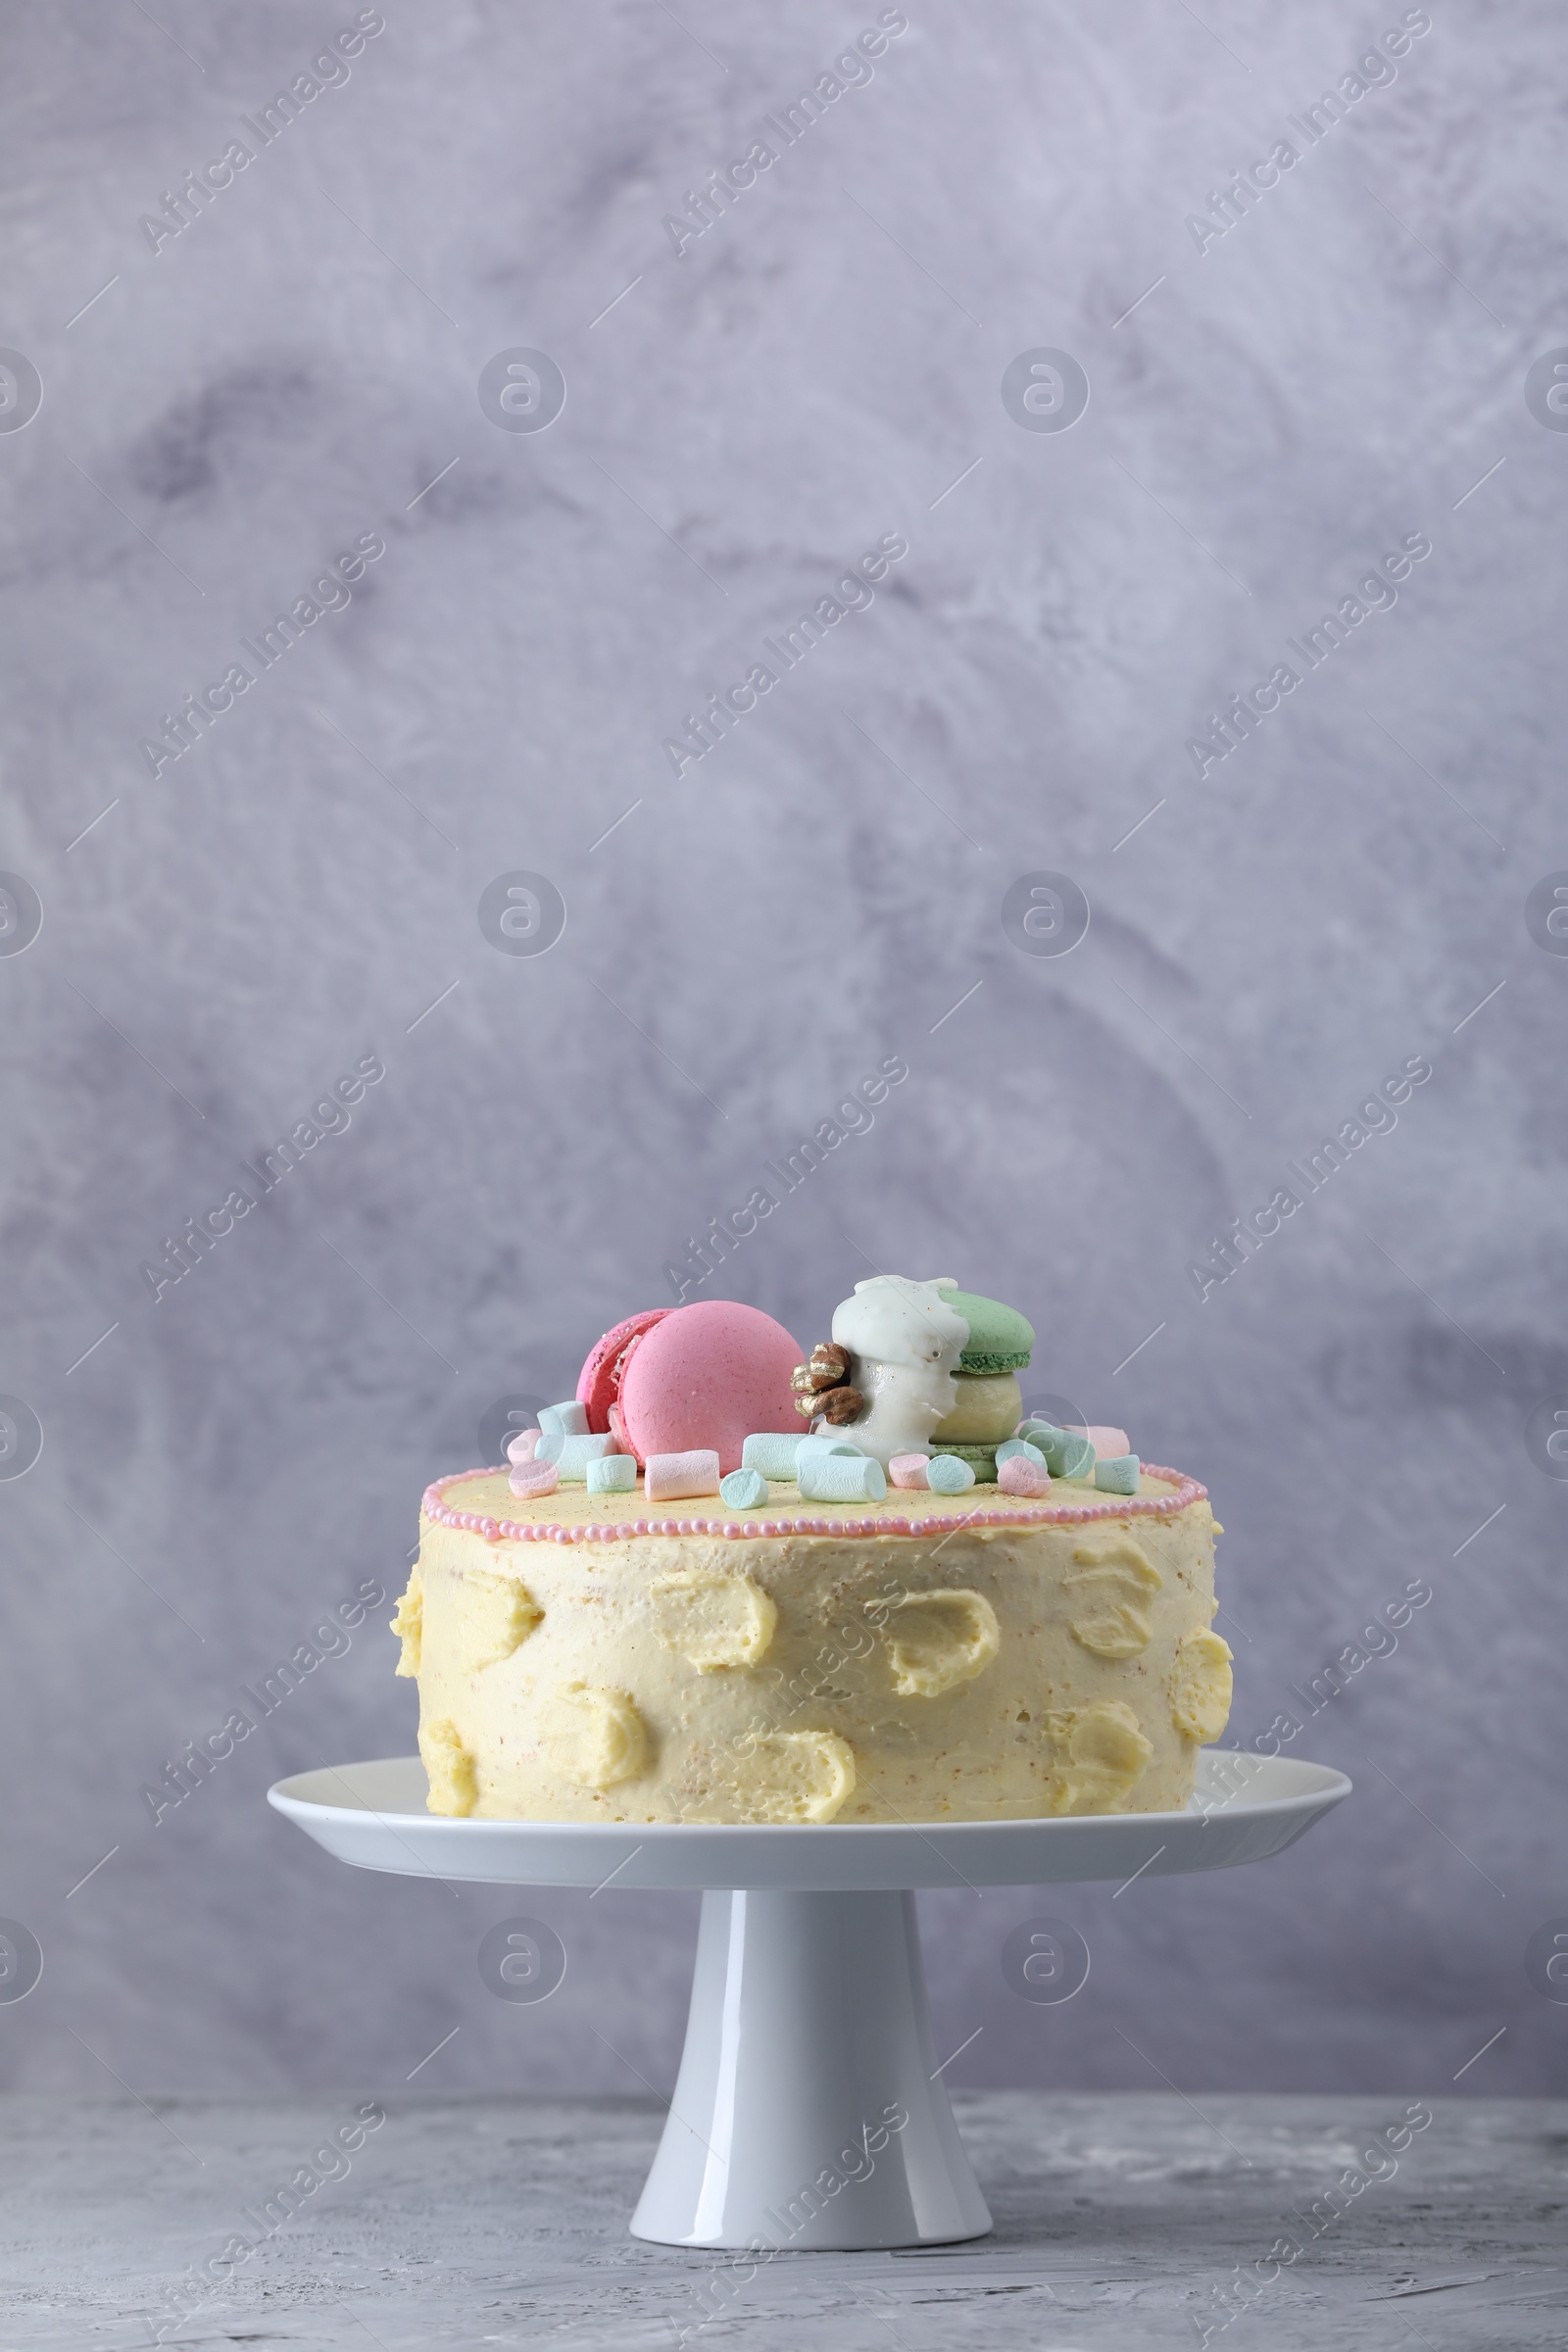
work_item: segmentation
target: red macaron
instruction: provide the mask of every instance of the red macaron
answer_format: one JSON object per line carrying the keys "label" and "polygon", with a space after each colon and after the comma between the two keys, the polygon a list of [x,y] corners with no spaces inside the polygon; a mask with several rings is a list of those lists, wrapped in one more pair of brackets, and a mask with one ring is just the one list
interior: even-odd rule
{"label": "red macaron", "polygon": [[791,1376],[805,1353],[785,1328],[759,1309],[731,1300],[714,1299],[664,1311],[637,1333],[634,1346],[622,1362],[618,1405],[626,1439],[640,1458],[709,1447],[717,1450],[722,1475],[740,1466],[745,1437],[756,1432],[800,1432]]}
{"label": "red macaron", "polygon": [[576,1399],[586,1407],[590,1431],[602,1435],[610,1430],[610,1407],[617,1401],[626,1354],[645,1332],[675,1310],[658,1308],[634,1314],[614,1326],[600,1339],[584,1363],[576,1388]]}

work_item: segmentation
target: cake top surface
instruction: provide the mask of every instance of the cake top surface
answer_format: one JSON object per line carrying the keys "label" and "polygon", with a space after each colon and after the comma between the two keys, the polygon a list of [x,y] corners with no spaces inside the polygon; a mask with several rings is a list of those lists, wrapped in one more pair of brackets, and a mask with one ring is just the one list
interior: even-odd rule
{"label": "cake top surface", "polygon": [[649,1507],[643,1494],[605,1494],[567,1486],[538,1498],[514,1495],[505,1467],[468,1470],[437,1481],[426,1490],[422,1508],[427,1521],[501,1541],[611,1542],[650,1536],[705,1536],[751,1540],[811,1535],[895,1539],[972,1527],[1043,1527],[1149,1517],[1170,1518],[1206,1497],[1205,1488],[1174,1469],[1143,1467],[1136,1494],[1110,1496],[1082,1481],[1054,1481],[1050,1502],[1023,1499],[987,1486],[956,1494],[893,1492],[882,1506],[804,1499],[795,1484],[769,1481],[767,1504],[737,1514],[718,1495]]}

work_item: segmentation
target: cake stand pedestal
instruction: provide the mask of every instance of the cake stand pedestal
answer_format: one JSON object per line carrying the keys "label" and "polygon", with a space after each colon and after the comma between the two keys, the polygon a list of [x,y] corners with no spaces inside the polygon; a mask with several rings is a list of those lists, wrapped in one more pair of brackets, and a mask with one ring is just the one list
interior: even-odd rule
{"label": "cake stand pedestal", "polygon": [[631,2225],[633,2234],[662,2243],[718,2248],[865,2249],[927,2245],[982,2236],[992,2226],[951,2114],[928,2016],[912,1888],[1063,1884],[1183,1874],[1257,1861],[1284,1849],[1350,1791],[1345,1775],[1301,1760],[1250,1758],[1240,1794],[1219,1751],[1206,1752],[1189,1811],[950,1825],[766,1826],[569,1824],[456,1819],[426,1814],[424,1772],[416,1756],[317,1770],[277,1783],[269,1800],[340,1860],[384,1872],[502,1885],[704,1889],[701,1929],[683,2058],[661,2144]]}

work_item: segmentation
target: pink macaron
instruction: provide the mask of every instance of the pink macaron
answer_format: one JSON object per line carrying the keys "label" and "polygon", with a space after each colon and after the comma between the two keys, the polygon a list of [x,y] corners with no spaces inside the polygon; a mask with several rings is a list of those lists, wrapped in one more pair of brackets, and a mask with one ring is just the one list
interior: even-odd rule
{"label": "pink macaron", "polygon": [[610,1408],[617,1399],[626,1356],[645,1332],[674,1310],[660,1308],[639,1312],[616,1324],[598,1341],[582,1367],[574,1395],[587,1410],[590,1431],[602,1435],[611,1429]]}
{"label": "pink macaron", "polygon": [[618,1404],[626,1442],[640,1458],[714,1448],[723,1475],[740,1466],[745,1437],[760,1432],[801,1433],[790,1377],[805,1353],[785,1328],[761,1311],[736,1301],[713,1299],[670,1310],[639,1333],[622,1368]]}

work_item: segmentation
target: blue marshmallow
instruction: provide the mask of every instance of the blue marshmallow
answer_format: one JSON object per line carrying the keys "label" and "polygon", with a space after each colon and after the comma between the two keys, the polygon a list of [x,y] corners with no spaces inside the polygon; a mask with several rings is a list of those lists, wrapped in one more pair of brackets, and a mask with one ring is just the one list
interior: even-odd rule
{"label": "blue marshmallow", "polygon": [[557,1435],[572,1437],[589,1435],[589,1426],[586,1406],[572,1398],[557,1404],[541,1407],[539,1413],[539,1426],[546,1435]]}
{"label": "blue marshmallow", "polygon": [[802,1497],[821,1501],[882,1501],[886,1495],[888,1484],[880,1462],[857,1451],[808,1453],[803,1449],[797,1473]]}
{"label": "blue marshmallow", "polygon": [[804,1436],[796,1442],[795,1470],[797,1476],[802,1465],[808,1459],[838,1456],[861,1457],[862,1449],[851,1441],[825,1433]]}
{"label": "blue marshmallow", "polygon": [[760,1432],[747,1435],[743,1444],[742,1466],[760,1472],[765,1480],[793,1481],[796,1470],[796,1455],[801,1445],[805,1442],[804,1435],[788,1432]]}
{"label": "blue marshmallow", "polygon": [[1141,1468],[1140,1459],[1135,1453],[1096,1461],[1093,1483],[1102,1492],[1131,1496],[1139,1492]]}
{"label": "blue marshmallow", "polygon": [[1087,1474],[1095,1461],[1093,1443],[1085,1436],[1049,1425],[1036,1423],[1022,1425],[1019,1434],[1042,1451],[1052,1478],[1077,1478]]}
{"label": "blue marshmallow", "polygon": [[972,1465],[955,1454],[939,1453],[932,1456],[928,1464],[927,1478],[929,1490],[945,1494],[959,1494],[974,1486],[976,1482],[976,1474]]}
{"label": "blue marshmallow", "polygon": [[636,1458],[626,1453],[607,1453],[589,1457],[585,1462],[586,1485],[589,1494],[612,1494],[635,1491],[637,1473]]}
{"label": "blue marshmallow", "polygon": [[589,1465],[611,1456],[616,1441],[609,1434],[591,1434],[583,1433],[545,1438],[541,1446],[553,1446],[556,1449],[546,1456],[536,1451],[536,1458],[548,1458],[556,1464],[560,1482],[564,1484],[585,1484]]}
{"label": "blue marshmallow", "polygon": [[1044,1468],[1049,1467],[1046,1455],[1036,1444],[1021,1438],[1012,1438],[996,1447],[996,1459],[999,1467],[1007,1459],[1020,1455]]}
{"label": "blue marshmallow", "polygon": [[[746,1509],[764,1504],[768,1501],[768,1481],[761,1469],[748,1463],[720,1479],[719,1492],[721,1498],[733,1507]],[[749,1446],[755,1442],[749,1437],[745,1443]]]}

